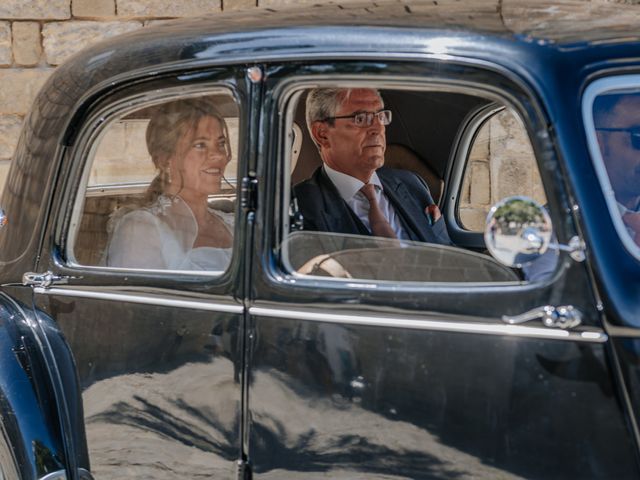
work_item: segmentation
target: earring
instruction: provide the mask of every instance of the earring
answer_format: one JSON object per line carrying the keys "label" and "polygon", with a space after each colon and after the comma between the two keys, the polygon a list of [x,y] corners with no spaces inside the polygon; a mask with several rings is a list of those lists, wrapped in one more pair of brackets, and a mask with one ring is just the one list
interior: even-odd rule
{"label": "earring", "polygon": [[169,184],[173,183],[172,182],[171,173],[171,169],[169,165],[166,170],[167,182]]}

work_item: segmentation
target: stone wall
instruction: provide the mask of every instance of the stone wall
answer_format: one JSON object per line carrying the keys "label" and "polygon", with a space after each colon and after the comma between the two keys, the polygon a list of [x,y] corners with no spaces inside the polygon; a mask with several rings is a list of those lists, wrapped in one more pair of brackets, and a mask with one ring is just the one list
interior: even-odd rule
{"label": "stone wall", "polygon": [[[257,8],[257,0],[182,0],[178,1],[156,0],[1,0],[0,5],[0,191],[4,184],[6,173],[20,133],[22,122],[40,88],[54,69],[77,51],[93,43],[111,36],[141,28],[156,21],[179,17],[194,16],[231,10]],[[262,0],[261,4],[265,6],[280,3],[272,0]]]}
{"label": "stone wall", "polygon": [[[182,0],[178,1],[160,0],[1,0],[0,5],[0,192],[3,185],[11,157],[15,148],[23,120],[38,90],[56,67],[81,48],[108,37],[140,28],[155,22],[177,17],[194,16],[225,11],[325,3],[339,3],[335,0]],[[485,209],[486,199],[493,200],[494,194],[488,191],[481,192],[477,190],[470,193],[470,202],[465,208],[479,211]],[[482,171],[487,166],[478,161],[473,167],[484,178],[496,174]],[[625,3],[639,3],[640,0],[610,0]],[[341,4],[351,3],[363,0],[339,0]],[[606,3],[608,0],[584,0],[585,2]],[[502,2],[495,0],[495,5],[498,10]],[[440,3],[454,0],[439,0]],[[476,204],[474,198],[482,202]]]}
{"label": "stone wall", "polygon": [[461,194],[459,211],[461,224],[469,230],[480,231],[484,229],[485,220],[491,206],[508,196],[517,195],[525,195],[533,198],[541,204],[546,204],[546,198],[533,150],[522,121],[509,110],[504,110],[493,117],[484,124],[475,139],[471,149]]}

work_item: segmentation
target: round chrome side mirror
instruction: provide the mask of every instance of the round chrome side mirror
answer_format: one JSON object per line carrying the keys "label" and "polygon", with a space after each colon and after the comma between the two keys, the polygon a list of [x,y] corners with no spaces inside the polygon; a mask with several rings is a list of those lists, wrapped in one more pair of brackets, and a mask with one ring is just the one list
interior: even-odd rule
{"label": "round chrome side mirror", "polygon": [[487,248],[495,259],[507,266],[520,268],[533,262],[546,252],[551,242],[552,236],[552,225],[551,220],[545,208],[532,199],[527,197],[514,196],[506,198],[492,207],[487,217],[484,235],[485,243]]}

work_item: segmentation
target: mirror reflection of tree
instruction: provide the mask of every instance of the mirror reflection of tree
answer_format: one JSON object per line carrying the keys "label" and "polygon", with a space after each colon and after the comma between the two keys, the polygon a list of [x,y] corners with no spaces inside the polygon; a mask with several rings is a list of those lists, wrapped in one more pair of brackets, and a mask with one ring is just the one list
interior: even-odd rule
{"label": "mirror reflection of tree", "polygon": [[540,208],[533,201],[522,199],[515,199],[497,208],[495,216],[503,233],[514,233],[528,226],[544,224],[544,217]]}

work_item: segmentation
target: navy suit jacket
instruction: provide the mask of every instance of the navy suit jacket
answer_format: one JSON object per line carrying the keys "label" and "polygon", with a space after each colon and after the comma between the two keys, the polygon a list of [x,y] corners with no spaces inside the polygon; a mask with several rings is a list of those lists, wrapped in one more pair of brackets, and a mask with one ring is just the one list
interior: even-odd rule
{"label": "navy suit jacket", "polygon": [[[409,171],[381,167],[377,172],[386,195],[399,218],[404,231],[408,234],[411,240],[425,242],[452,245],[446,229],[444,219],[440,218],[432,227],[424,209],[434,203],[427,186],[423,179]],[[337,189],[321,166],[314,173],[312,177],[296,185],[293,190],[298,203],[298,207],[303,217],[305,230],[350,234],[372,235],[367,228],[342,198]]]}

